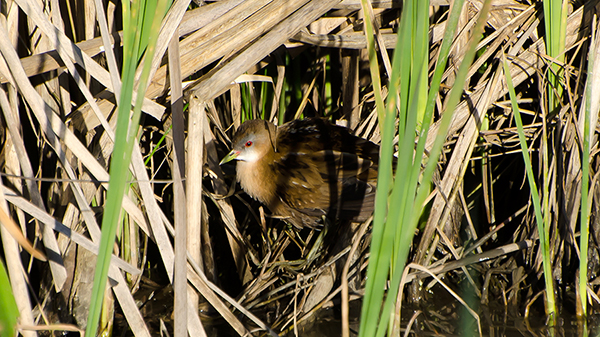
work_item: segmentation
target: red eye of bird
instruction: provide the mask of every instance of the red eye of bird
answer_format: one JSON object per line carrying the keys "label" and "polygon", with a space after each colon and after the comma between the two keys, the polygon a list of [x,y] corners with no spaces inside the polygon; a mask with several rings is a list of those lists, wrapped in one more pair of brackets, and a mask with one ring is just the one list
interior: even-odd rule
{"label": "red eye of bird", "polygon": [[248,147],[252,146],[253,142],[251,141],[247,141],[245,144],[246,147]]}

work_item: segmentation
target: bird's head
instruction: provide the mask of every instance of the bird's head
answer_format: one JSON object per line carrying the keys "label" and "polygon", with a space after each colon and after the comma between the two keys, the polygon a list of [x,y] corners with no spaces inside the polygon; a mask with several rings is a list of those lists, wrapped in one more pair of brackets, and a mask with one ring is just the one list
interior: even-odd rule
{"label": "bird's head", "polygon": [[233,149],[221,160],[220,164],[226,163],[232,160],[238,160],[253,163],[257,161],[275,150],[276,126],[264,120],[250,120],[243,123],[236,132],[232,140]]}

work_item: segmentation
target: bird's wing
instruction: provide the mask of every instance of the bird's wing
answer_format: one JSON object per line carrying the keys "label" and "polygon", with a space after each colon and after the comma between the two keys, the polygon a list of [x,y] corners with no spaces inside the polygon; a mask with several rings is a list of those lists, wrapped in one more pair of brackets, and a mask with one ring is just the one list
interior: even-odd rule
{"label": "bird's wing", "polygon": [[300,153],[288,154],[278,162],[280,172],[287,172],[278,178],[278,194],[282,202],[288,206],[304,214],[318,219],[323,215],[339,218],[354,219],[358,218],[362,219],[367,217],[371,214],[375,191],[376,173],[371,162],[352,154],[329,150],[308,154]]}
{"label": "bird's wing", "polygon": [[[283,202],[292,208],[301,209],[309,209],[325,204],[328,208],[329,193],[323,190],[325,183],[320,173],[316,168],[310,156],[302,153],[293,153],[287,155],[277,162],[279,174],[277,184],[278,193]],[[326,192],[326,195],[322,194]]]}
{"label": "bird's wing", "polygon": [[333,215],[337,218],[350,219],[360,221],[364,221],[371,215],[373,211],[377,177],[377,164],[368,159],[353,153],[325,150],[313,154],[316,166],[324,181],[323,187],[328,190],[330,202],[329,214]]}
{"label": "bird's wing", "polygon": [[315,153],[326,150],[336,151],[342,153],[351,153],[367,159],[373,162],[377,162],[379,155],[379,146],[369,141],[351,134],[347,128],[331,124],[325,120],[320,118],[309,118],[301,120],[294,120],[287,123],[278,128],[277,135],[277,143],[282,153]]}
{"label": "bird's wing", "polygon": [[337,180],[360,176],[360,175],[365,173],[374,168],[374,163],[368,159],[352,153],[329,150],[323,150],[311,154],[311,158],[316,168],[324,179],[329,179],[326,177],[336,177]]}

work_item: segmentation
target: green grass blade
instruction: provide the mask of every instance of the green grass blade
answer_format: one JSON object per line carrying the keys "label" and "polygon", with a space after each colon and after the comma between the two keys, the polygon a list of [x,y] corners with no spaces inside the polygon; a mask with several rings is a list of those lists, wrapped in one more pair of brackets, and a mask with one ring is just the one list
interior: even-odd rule
{"label": "green grass blade", "polygon": [[510,71],[506,59],[503,59],[503,65],[514,117],[518,132],[520,144],[526,169],[527,179],[530,187],[532,200],[534,208],[540,243],[542,250],[544,276],[546,288],[546,310],[548,315],[553,316],[556,312],[556,306],[554,296],[554,289],[549,252],[548,241],[548,235],[544,226],[544,220],[542,214],[541,203],[537,188],[526,141],[522,122]]}
{"label": "green grass blade", "polygon": [[[370,257],[370,265],[380,266],[390,262],[387,257],[391,248],[390,240],[386,240],[384,223],[387,212],[389,187],[392,181],[392,168],[393,142],[395,119],[395,113],[389,111],[384,104],[383,100],[379,67],[375,47],[374,32],[370,15],[365,15],[365,34],[367,41],[370,68],[382,141],[380,151],[380,160],[378,176],[378,186],[386,186],[386,188],[377,188],[376,194]],[[372,336],[376,330],[379,319],[379,310],[384,294],[384,289],[381,285],[387,278],[388,269],[384,267],[375,268],[369,267],[367,271],[367,281],[361,317],[360,336]],[[361,0],[362,8],[366,12],[369,5],[366,0]]]}
{"label": "green grass blade", "polygon": [[[477,46],[487,20],[487,16],[491,5],[491,1],[487,0],[481,10],[474,29],[472,37],[469,43],[464,57],[456,76],[456,84],[452,89],[449,95],[446,111],[444,112],[437,136],[431,151],[429,160],[422,177],[419,185],[414,182],[413,197],[405,202],[410,202],[408,209],[417,210],[412,212],[406,212],[404,218],[400,219],[401,223],[406,224],[402,230],[402,235],[400,245],[405,247],[409,247],[419,218],[422,207],[429,190],[429,185],[446,137],[446,133],[449,127],[454,109],[459,102],[463,91],[463,87],[469,68],[477,50]],[[396,268],[391,276],[390,287],[386,301],[384,305],[384,311],[393,309],[398,291],[403,268]],[[404,251],[398,250],[396,258],[397,261],[405,261],[408,251]],[[420,163],[415,163],[414,169],[420,169]],[[400,223],[394,225],[399,227]]]}
{"label": "green grass blade", "polygon": [[0,332],[0,336],[3,337],[15,336],[15,328],[17,323],[18,313],[19,312],[12,292],[12,288],[3,261],[0,260]]}
{"label": "green grass blade", "polygon": [[590,158],[590,128],[592,112],[593,88],[594,77],[597,77],[594,69],[596,62],[598,43],[594,28],[592,31],[592,39],[588,59],[588,74],[586,87],[585,108],[582,110],[584,114],[583,145],[581,157],[582,172],[580,216],[580,246],[579,279],[578,290],[581,307],[581,315],[587,316],[587,295],[588,273],[587,275],[588,261],[589,226],[592,196],[590,194],[593,192],[589,190]]}
{"label": "green grass blade", "polygon": [[[102,221],[102,234],[97,262],[87,327],[86,328],[86,336],[95,336],[101,312],[108,272],[116,233],[120,219],[122,201],[130,174],[128,169],[140,119],[142,103],[151,65],[151,57],[147,57],[148,62],[144,62],[143,69],[138,88],[135,106],[131,115],[131,104],[134,87],[134,79],[141,44],[145,47],[148,56],[153,55],[160,24],[166,10],[166,0],[160,0],[154,6],[150,6],[154,11],[150,13],[144,13],[145,1],[135,1],[130,5],[128,1],[123,3],[124,23],[124,35],[123,39],[124,61],[122,79],[123,83],[118,111],[114,150],[110,168],[110,178],[104,215]],[[141,41],[141,32],[144,28],[143,17],[152,17],[151,27],[146,27],[150,32],[148,41]]]}
{"label": "green grass blade", "polygon": [[[403,53],[395,53],[385,109],[381,109],[378,101],[378,111],[385,111],[384,117],[380,116],[380,127],[382,128],[381,161],[383,165],[387,155],[391,155],[393,128],[390,132],[396,110],[400,110],[398,125],[399,148],[398,163],[395,175],[403,179],[395,179],[393,188],[389,196],[388,186],[381,183],[381,177],[384,167],[380,167],[378,186],[385,186],[382,191],[378,191],[376,205],[370,261],[367,273],[367,282],[359,336],[384,335],[386,331],[390,332],[388,324],[396,299],[400,277],[402,273],[416,225],[421,214],[421,207],[414,207],[422,204],[426,195],[423,191],[428,190],[434,167],[442,147],[453,109],[458,102],[462,93],[462,87],[455,87],[439,133],[441,140],[436,143],[437,154],[431,153],[429,169],[420,182],[421,162],[427,132],[422,130],[429,128],[434,107],[429,101],[435,102],[435,98],[438,92],[445,61],[438,63],[435,85],[427,95],[427,73],[428,47],[427,43],[428,25],[428,2],[408,2],[404,3],[403,12],[398,32],[397,48],[402,49]],[[470,60],[462,65],[456,83],[463,83],[471,61],[474,57],[478,40],[483,30],[489,8],[488,2],[476,26],[475,41],[471,43],[465,60]],[[462,2],[452,10],[454,28],[448,28],[440,57],[445,57],[448,53],[462,6]],[[379,80],[378,65],[373,49],[369,52],[373,81]],[[419,140],[421,151],[414,154],[415,131],[419,124],[424,136]],[[383,290],[389,280],[391,275],[391,282],[383,310],[380,305],[384,295]],[[370,33],[368,27],[371,22],[365,21],[368,40]],[[397,101],[398,95],[393,94],[399,89],[401,102]],[[387,209],[388,203],[395,206]],[[367,7],[363,2],[363,8]]]}
{"label": "green grass blade", "polygon": [[[564,60],[564,56],[566,33],[566,27],[567,9],[568,1],[560,0],[543,0],[544,16],[546,53],[551,57],[555,58],[560,62]],[[547,71],[548,85],[548,112],[551,112],[558,107],[558,101],[562,95],[562,86],[560,85],[561,77],[563,77],[561,68],[557,64],[552,63]]]}

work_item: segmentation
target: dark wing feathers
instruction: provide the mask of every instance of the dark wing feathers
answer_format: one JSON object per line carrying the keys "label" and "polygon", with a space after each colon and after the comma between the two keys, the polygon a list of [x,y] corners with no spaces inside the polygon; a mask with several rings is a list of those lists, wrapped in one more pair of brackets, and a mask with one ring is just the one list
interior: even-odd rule
{"label": "dark wing feathers", "polygon": [[314,153],[319,151],[328,150],[354,154],[362,158],[368,159],[375,163],[378,163],[379,153],[379,146],[371,142],[351,134],[346,127],[334,125],[323,119],[319,118],[309,118],[301,120],[294,120],[287,123],[278,128],[277,135],[278,150],[283,153]]}
{"label": "dark wing feathers", "polygon": [[326,215],[333,218],[349,219],[357,221],[364,221],[372,214],[376,185],[378,157],[378,146],[370,142],[350,134],[346,128],[332,125],[321,119],[296,120],[288,123],[279,128],[277,138],[278,153],[286,153],[276,161],[276,171],[282,173],[278,180],[278,195],[281,202],[278,212],[280,214],[287,213],[290,222],[299,227],[306,226],[314,227],[315,221]]}

